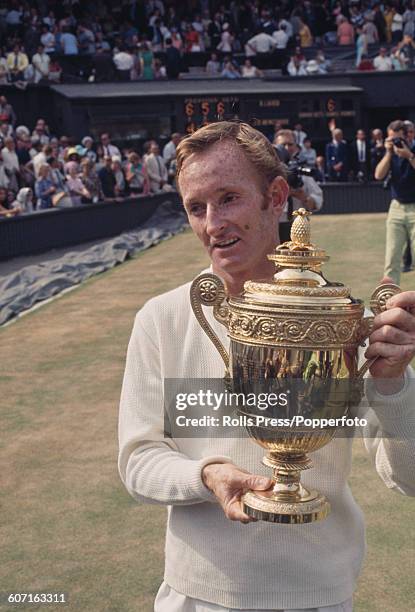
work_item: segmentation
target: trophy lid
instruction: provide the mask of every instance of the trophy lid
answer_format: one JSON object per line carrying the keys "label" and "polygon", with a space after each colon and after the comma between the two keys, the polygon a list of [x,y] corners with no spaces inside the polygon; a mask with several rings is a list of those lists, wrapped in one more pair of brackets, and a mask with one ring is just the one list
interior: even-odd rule
{"label": "trophy lid", "polygon": [[327,281],[321,272],[321,267],[329,258],[325,251],[311,243],[310,212],[303,208],[301,208],[293,213],[295,217],[291,230],[291,240],[283,243],[276,247],[275,253],[268,255],[268,259],[275,262],[277,270],[272,281],[264,282],[247,281],[244,285],[244,292],[241,298],[244,302],[253,303],[264,302],[283,305],[324,306],[335,306],[344,307],[344,305],[357,302],[350,295],[350,289],[340,283]]}

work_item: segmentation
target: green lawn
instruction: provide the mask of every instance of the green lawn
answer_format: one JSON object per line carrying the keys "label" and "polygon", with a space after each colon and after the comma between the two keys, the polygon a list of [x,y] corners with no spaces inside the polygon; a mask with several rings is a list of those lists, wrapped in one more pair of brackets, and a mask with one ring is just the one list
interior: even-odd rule
{"label": "green lawn", "polygon": [[[154,595],[162,578],[165,511],[162,507],[137,505],[124,490],[117,473],[117,412],[126,348],[135,312],[148,298],[187,281],[206,265],[206,257],[189,231],[151,249],[121,266],[97,277],[0,331],[1,431],[0,445],[2,496],[0,591],[30,591],[67,592],[69,606],[28,607],[23,609],[66,610],[96,612],[151,612]],[[414,608],[415,588],[413,581],[415,558],[414,501],[391,493],[383,486],[357,441],[351,485],[368,519],[368,556],[356,597],[356,611],[405,612]],[[313,241],[328,250],[333,259],[326,266],[326,277],[351,285],[355,296],[367,299],[382,275],[384,244],[384,214],[313,217]],[[402,288],[414,287],[415,272],[402,276]]]}

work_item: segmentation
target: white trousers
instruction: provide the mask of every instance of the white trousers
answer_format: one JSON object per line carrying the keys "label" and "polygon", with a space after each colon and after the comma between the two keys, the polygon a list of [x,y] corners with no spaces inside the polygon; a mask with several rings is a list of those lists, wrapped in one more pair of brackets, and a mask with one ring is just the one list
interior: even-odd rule
{"label": "white trousers", "polygon": [[[178,592],[173,589],[167,584],[163,582],[158,591],[155,601],[154,608],[154,612],[239,612],[238,610],[207,602],[189,597]],[[291,610],[251,610],[248,612],[353,612],[353,607],[352,598],[351,598],[342,603],[323,607]]]}

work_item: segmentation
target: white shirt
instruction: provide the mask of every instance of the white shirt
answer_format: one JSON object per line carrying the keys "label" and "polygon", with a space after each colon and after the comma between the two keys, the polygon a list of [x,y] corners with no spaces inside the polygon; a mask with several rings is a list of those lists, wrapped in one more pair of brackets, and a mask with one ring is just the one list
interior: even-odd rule
{"label": "white shirt", "polygon": [[391,58],[387,56],[383,57],[379,55],[374,58],[373,63],[375,70],[382,71],[388,71],[392,70],[392,62]]}
{"label": "white shirt", "polygon": [[358,155],[358,161],[361,162],[365,162],[366,156],[366,142],[362,140],[356,140],[357,149]]}
{"label": "white shirt", "polygon": [[7,170],[14,171],[19,171],[19,163],[17,155],[15,151],[10,151],[5,147],[1,149],[1,155],[3,159],[4,166]]}
{"label": "white shirt", "polygon": [[113,60],[115,65],[118,70],[131,70],[134,64],[134,60],[131,54],[121,51],[114,55]]}
{"label": "white shirt", "polygon": [[289,38],[287,34],[284,30],[277,30],[273,32],[272,37],[274,40],[277,49],[285,49]]}
{"label": "white shirt", "polygon": [[36,84],[43,78],[47,78],[49,73],[50,58],[47,53],[40,54],[36,53],[32,58],[32,63],[35,69],[35,76],[34,80]]}
{"label": "white shirt", "polygon": [[257,53],[267,53],[271,52],[274,48],[276,43],[273,37],[263,32],[256,35],[249,40],[248,39],[247,45],[253,49]]}
{"label": "white shirt", "polygon": [[176,147],[173,141],[170,141],[164,146],[163,151],[163,158],[166,163],[169,163],[176,155]]}
{"label": "white shirt", "polygon": [[[362,565],[365,549],[364,521],[362,513],[352,495],[348,483],[352,458],[352,439],[338,437],[322,448],[312,453],[313,468],[302,473],[303,486],[318,489],[332,504],[328,519],[306,525],[275,525],[261,521],[245,526],[227,519],[214,496],[203,484],[201,472],[206,463],[228,461],[251,473],[269,475],[271,471],[260,464],[265,450],[247,438],[222,438],[207,428],[206,437],[167,438],[164,434],[164,404],[163,379],[223,379],[225,364],[193,315],[187,284],[149,301],[137,315],[129,345],[120,406],[119,431],[119,471],[126,488],[136,501],[169,506],[165,553],[165,580],[173,589],[190,597],[238,609],[292,609],[312,607],[343,601],[351,596]],[[370,377],[365,382],[366,397],[374,409],[367,414],[372,435],[364,441],[379,475],[387,486],[402,494],[415,494],[415,422],[413,396],[408,379],[415,375],[409,367],[404,389],[398,394],[385,398],[378,395]],[[215,320],[211,308],[203,308],[209,323],[226,348],[230,346],[226,328]],[[388,440],[382,433],[382,428],[389,433]]]}
{"label": "white shirt", "polygon": [[[306,195],[312,198],[315,204],[315,208],[313,212],[321,210],[323,203],[323,192],[320,186],[312,177],[306,176],[302,176],[303,185],[303,189]],[[282,214],[280,218],[280,222],[287,222],[288,220],[287,214],[289,206],[287,201]],[[293,211],[305,206],[304,203],[298,199],[294,197],[293,200]]]}

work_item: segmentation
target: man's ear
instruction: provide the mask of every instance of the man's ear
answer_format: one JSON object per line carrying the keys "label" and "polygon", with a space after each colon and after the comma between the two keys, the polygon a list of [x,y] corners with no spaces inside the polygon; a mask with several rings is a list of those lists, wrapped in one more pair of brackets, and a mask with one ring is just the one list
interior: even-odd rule
{"label": "man's ear", "polygon": [[279,176],[273,180],[268,189],[268,196],[270,205],[274,210],[275,213],[279,218],[287,201],[289,193],[289,187],[286,181],[283,177]]}

